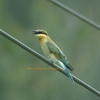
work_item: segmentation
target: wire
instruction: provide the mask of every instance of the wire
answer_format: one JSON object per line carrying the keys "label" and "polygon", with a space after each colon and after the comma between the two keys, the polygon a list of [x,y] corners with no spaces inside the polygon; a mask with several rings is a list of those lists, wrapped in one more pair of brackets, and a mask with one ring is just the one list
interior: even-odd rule
{"label": "wire", "polygon": [[54,0],[48,0],[51,2],[55,4],[61,8],[62,9],[68,12],[77,17],[83,21],[98,29],[100,30],[100,25],[99,25],[91,20],[85,17],[73,10],[59,2],[60,1]]}
{"label": "wire", "polygon": [[[59,68],[60,67],[55,64],[51,62],[40,54],[35,51],[26,45],[15,38],[10,35],[4,31],[0,29],[0,34],[7,38],[11,41],[13,42],[28,52],[40,59],[53,67],[57,69],[56,70],[60,71],[62,73],[67,76],[67,75],[63,70]],[[96,95],[100,97],[100,92],[98,91],[94,88],[89,85],[83,81],[71,74],[73,78],[75,81],[76,82],[80,85],[92,92]]]}

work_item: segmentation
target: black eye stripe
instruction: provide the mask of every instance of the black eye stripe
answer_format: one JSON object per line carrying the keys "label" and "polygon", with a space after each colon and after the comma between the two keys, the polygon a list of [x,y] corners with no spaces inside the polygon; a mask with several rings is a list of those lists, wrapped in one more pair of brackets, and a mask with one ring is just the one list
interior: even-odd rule
{"label": "black eye stripe", "polygon": [[37,32],[42,34],[44,33],[42,32]]}
{"label": "black eye stripe", "polygon": [[37,34],[43,34],[48,35],[46,33],[42,32],[37,32]]}

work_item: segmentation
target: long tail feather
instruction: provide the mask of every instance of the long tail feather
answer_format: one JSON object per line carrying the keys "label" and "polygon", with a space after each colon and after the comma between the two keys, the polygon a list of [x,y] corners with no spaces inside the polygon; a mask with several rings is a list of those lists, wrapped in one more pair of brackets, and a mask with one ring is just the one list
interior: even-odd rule
{"label": "long tail feather", "polygon": [[67,68],[65,68],[65,71],[73,84],[75,84],[75,82],[72,76]]}
{"label": "long tail feather", "polygon": [[67,68],[61,61],[57,60],[57,64],[59,64],[64,70],[70,79],[73,84],[75,84],[75,82],[72,76]]}

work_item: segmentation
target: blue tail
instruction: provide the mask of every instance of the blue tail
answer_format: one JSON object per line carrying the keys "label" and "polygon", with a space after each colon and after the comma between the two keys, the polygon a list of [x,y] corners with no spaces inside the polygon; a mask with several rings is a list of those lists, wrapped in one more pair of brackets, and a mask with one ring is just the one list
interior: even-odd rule
{"label": "blue tail", "polygon": [[72,76],[67,68],[64,69],[64,70],[70,79],[73,85],[74,83],[75,85],[75,82]]}
{"label": "blue tail", "polygon": [[73,84],[75,84],[75,82],[72,76],[67,68],[61,61],[57,60],[56,59],[56,63],[61,66],[68,76]]}

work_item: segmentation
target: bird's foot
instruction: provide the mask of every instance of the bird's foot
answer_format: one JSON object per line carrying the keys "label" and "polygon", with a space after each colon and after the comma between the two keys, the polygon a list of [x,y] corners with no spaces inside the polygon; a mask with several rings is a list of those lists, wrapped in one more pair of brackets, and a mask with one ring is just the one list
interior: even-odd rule
{"label": "bird's foot", "polygon": [[[54,61],[50,59],[48,60],[53,63],[54,63]],[[46,63],[48,67],[50,65]]]}
{"label": "bird's foot", "polygon": [[55,62],[51,59],[48,60],[53,63]]}

